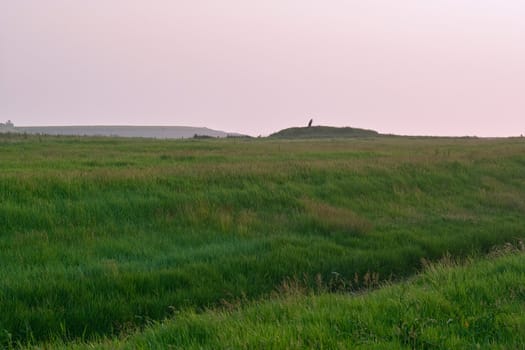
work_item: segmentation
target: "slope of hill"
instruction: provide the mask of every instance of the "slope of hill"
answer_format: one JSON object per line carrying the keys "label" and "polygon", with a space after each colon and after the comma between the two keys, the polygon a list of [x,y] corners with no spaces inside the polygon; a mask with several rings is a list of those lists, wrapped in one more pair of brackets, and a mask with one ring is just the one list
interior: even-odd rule
{"label": "slope of hill", "polygon": [[349,127],[340,127],[318,126],[313,126],[311,127],[299,127],[287,128],[270,135],[270,137],[289,138],[341,138],[370,137],[379,136],[380,134],[373,130],[362,129]]}
{"label": "slope of hill", "polygon": [[241,308],[213,310],[200,314],[190,311],[177,314],[175,318],[155,325],[126,339],[116,339],[93,344],[78,344],[73,348],[84,349],[100,348],[105,349],[166,349],[170,348],[191,349],[373,349],[474,349],[478,348],[511,349],[525,349],[525,333],[522,328],[525,323],[524,271],[525,257],[524,252],[490,259],[475,260],[466,266],[443,262],[429,266],[424,273],[407,282],[386,286],[380,290],[354,295],[336,293],[306,294],[298,286],[275,298],[252,303]]}
{"label": "slope of hill", "polygon": [[60,135],[93,136],[107,136],[130,137],[158,138],[163,139],[171,139],[190,138],[196,135],[215,137],[226,137],[230,135],[237,136],[238,134],[232,134],[225,132],[202,127],[170,126],[36,126],[34,127],[16,127],[15,130],[19,132],[31,134]]}

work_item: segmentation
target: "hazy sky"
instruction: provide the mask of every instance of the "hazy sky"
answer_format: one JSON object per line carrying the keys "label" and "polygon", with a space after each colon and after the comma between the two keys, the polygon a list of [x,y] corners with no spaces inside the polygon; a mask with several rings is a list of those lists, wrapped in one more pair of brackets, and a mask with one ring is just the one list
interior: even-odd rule
{"label": "hazy sky", "polygon": [[306,124],[311,117],[315,124],[362,127],[390,133],[497,136],[525,134],[525,0],[515,0],[162,0],[0,0],[0,121],[11,119],[19,125],[109,124],[208,126],[217,129],[264,135],[282,128]]}

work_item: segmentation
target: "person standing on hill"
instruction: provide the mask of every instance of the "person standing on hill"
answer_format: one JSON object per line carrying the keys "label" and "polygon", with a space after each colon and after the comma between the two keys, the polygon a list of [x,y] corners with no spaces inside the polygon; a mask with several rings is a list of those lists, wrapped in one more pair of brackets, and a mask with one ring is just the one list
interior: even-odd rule
{"label": "person standing on hill", "polygon": [[311,118],[308,124],[308,127],[311,127],[313,122],[313,118],[312,120]]}

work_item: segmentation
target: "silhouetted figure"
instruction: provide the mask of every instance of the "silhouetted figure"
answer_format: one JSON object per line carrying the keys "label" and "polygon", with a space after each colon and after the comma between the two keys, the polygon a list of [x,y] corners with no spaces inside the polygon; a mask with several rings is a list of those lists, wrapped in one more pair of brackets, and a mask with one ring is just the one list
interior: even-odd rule
{"label": "silhouetted figure", "polygon": [[308,124],[308,127],[311,127],[313,122],[313,118],[312,120],[311,118]]}

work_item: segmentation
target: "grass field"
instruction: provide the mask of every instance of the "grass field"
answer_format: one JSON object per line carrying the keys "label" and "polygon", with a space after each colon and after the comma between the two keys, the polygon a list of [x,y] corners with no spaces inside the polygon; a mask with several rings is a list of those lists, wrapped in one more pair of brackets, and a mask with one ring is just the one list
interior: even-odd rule
{"label": "grass field", "polygon": [[[453,257],[487,253],[493,246],[509,242],[515,243],[525,237],[525,141],[521,139],[478,139],[382,138],[307,140],[208,140],[162,141],[157,140],[0,135],[0,345],[61,344],[140,333],[142,327],[173,316],[175,321],[147,328],[145,335],[136,334],[136,342],[147,341],[159,326],[166,336],[183,326],[189,336],[180,345],[214,347],[200,325],[225,321],[232,336],[252,332],[246,344],[236,343],[239,347],[259,344],[255,331],[260,330],[263,341],[281,330],[272,328],[275,318],[259,326],[256,316],[259,309],[272,314],[297,312],[297,325],[311,314],[319,319],[317,332],[326,336],[326,347],[341,346],[325,325],[331,325],[328,311],[355,307],[363,318],[375,319],[374,310],[404,285],[395,286],[354,300],[349,294],[410,278],[422,269],[422,259],[433,261],[449,253]],[[491,286],[492,279],[476,281],[482,269],[503,269],[506,264],[519,267],[520,255],[481,263],[471,274],[450,271],[465,288],[478,282]],[[292,287],[300,279],[302,295],[320,294],[273,301],[272,296]],[[450,341],[466,341],[479,338],[461,333],[450,327]],[[524,344],[520,337],[497,343],[503,336],[490,338],[498,344]],[[249,306],[233,314],[219,311],[238,304]],[[398,310],[385,304],[386,313],[395,320]],[[496,321],[490,328],[504,333],[506,328]],[[234,326],[245,319],[254,330]],[[425,277],[413,281],[424,297],[425,288],[419,284]],[[524,322],[518,316],[512,324],[522,330]],[[517,305],[523,309],[523,293],[518,291]],[[294,325],[282,330],[290,340]],[[370,309],[358,309],[360,303],[370,303]],[[305,308],[313,302],[324,310]],[[517,267],[512,272],[523,278],[523,272]],[[502,297],[503,307],[514,305]],[[176,323],[180,314],[188,323]]]}
{"label": "grass field", "polygon": [[475,348],[492,349],[525,349],[525,275],[524,271],[525,255],[522,247],[514,247],[512,254],[486,259],[469,260],[459,265],[450,259],[429,265],[422,274],[407,282],[391,285],[385,285],[379,290],[356,295],[336,293],[306,294],[302,284],[293,284],[293,288],[272,298],[229,310],[211,310],[200,314],[190,311],[179,313],[171,320],[151,325],[144,332],[116,340],[107,340],[89,344],[55,344],[56,348],[93,349],[166,349],[172,347],[183,349],[219,349],[224,348],[247,349],[467,349]]}

